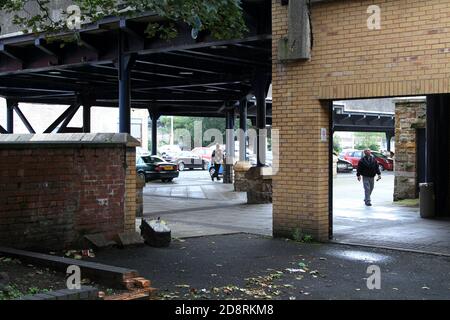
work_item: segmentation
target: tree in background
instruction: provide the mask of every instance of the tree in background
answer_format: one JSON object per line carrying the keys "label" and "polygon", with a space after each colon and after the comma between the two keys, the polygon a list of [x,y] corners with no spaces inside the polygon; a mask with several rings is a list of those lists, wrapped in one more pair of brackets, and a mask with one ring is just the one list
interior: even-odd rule
{"label": "tree in background", "polygon": [[341,143],[341,138],[339,136],[335,135],[333,137],[333,151],[339,154],[342,150]]}
{"label": "tree in background", "polygon": [[[187,130],[190,134],[191,138],[191,145],[194,146],[194,128],[195,122],[202,122],[202,135],[206,130],[211,129],[215,129],[219,130],[222,134],[222,138],[225,139],[225,118],[199,117],[188,117],[174,116],[174,131],[178,129],[183,129]],[[162,116],[159,121],[160,125],[159,131],[164,134],[169,134],[171,125],[169,116]],[[204,140],[202,136],[202,146],[207,146],[213,142]],[[160,144],[167,144],[167,142],[160,141]],[[177,145],[177,140],[173,142]]]}
{"label": "tree in background", "polygon": [[367,148],[372,150],[375,151],[379,151],[381,147],[382,142],[385,137],[385,133],[371,132],[372,133],[366,132],[355,132],[355,148],[359,150],[367,149]]}

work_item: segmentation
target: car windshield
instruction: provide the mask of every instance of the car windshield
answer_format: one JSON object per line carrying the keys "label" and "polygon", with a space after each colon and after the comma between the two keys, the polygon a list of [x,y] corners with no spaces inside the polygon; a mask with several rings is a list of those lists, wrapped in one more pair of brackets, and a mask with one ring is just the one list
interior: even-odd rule
{"label": "car windshield", "polygon": [[180,153],[180,156],[183,157],[190,157],[191,156],[191,152],[187,151],[184,151]]}
{"label": "car windshield", "polygon": [[164,162],[164,160],[158,157],[154,156],[144,156],[146,157],[142,157],[143,161],[147,164],[150,164],[160,162]]}

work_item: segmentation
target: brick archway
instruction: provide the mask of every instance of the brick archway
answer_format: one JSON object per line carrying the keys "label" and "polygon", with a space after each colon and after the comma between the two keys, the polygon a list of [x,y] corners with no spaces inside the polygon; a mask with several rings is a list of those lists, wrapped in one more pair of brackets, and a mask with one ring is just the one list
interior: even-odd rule
{"label": "brick archway", "polygon": [[[329,222],[329,136],[326,142],[321,140],[321,129],[329,127],[329,109],[326,104],[329,100],[439,94],[450,92],[450,65],[448,61],[450,53],[450,34],[447,17],[450,13],[450,5],[437,0],[412,2],[405,0],[383,0],[378,5],[381,11],[381,30],[369,30],[367,26],[367,8],[375,3],[369,0],[357,2],[339,0],[335,1],[314,1],[311,10],[311,23],[314,42],[310,59],[306,61],[295,61],[286,63],[273,59],[273,127],[280,131],[280,142],[279,173],[274,177],[273,202],[273,228],[275,236],[291,236],[296,228],[322,241],[328,240]],[[276,0],[272,0],[273,39],[273,57],[277,57],[279,40],[288,34],[288,7]],[[292,163],[302,163],[297,170],[292,170]]]}

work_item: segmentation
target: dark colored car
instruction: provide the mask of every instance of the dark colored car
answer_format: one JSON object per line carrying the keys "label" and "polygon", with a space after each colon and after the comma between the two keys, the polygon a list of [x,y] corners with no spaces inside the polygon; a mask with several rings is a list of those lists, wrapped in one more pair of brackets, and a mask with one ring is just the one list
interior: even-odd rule
{"label": "dark colored car", "polygon": [[172,161],[176,163],[177,163],[179,171],[182,171],[187,168],[191,170],[198,168],[203,170],[207,170],[208,168],[209,162],[203,159],[202,158],[202,157],[195,154],[189,151],[183,151],[177,155],[176,156]]}
{"label": "dark colored car", "polygon": [[351,162],[341,158],[338,158],[337,165],[337,172],[340,173],[345,173],[352,172],[354,168]]}
{"label": "dark colored car", "polygon": [[177,165],[174,163],[168,162],[156,156],[141,156],[137,157],[136,168],[137,173],[144,178],[146,182],[152,180],[162,180],[162,182],[169,182],[178,177],[179,173]]}

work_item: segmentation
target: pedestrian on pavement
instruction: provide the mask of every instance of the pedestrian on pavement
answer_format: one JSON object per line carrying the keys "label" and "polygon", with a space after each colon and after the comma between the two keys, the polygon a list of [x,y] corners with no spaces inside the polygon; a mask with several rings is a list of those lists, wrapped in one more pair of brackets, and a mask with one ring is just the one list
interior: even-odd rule
{"label": "pedestrian on pavement", "polygon": [[216,147],[212,154],[211,158],[213,162],[214,166],[214,173],[211,177],[212,181],[214,181],[214,178],[217,178],[217,181],[220,181],[219,174],[220,166],[222,165],[223,161],[223,157],[224,157],[222,149],[221,149],[219,144],[217,142]]}
{"label": "pedestrian on pavement", "polygon": [[374,188],[375,176],[378,175],[377,181],[381,179],[381,174],[378,163],[375,158],[372,154],[370,149],[364,149],[364,156],[359,160],[357,170],[357,177],[358,181],[361,181],[361,177],[362,175],[363,184],[365,195],[364,201],[366,206],[371,206],[371,195]]}

